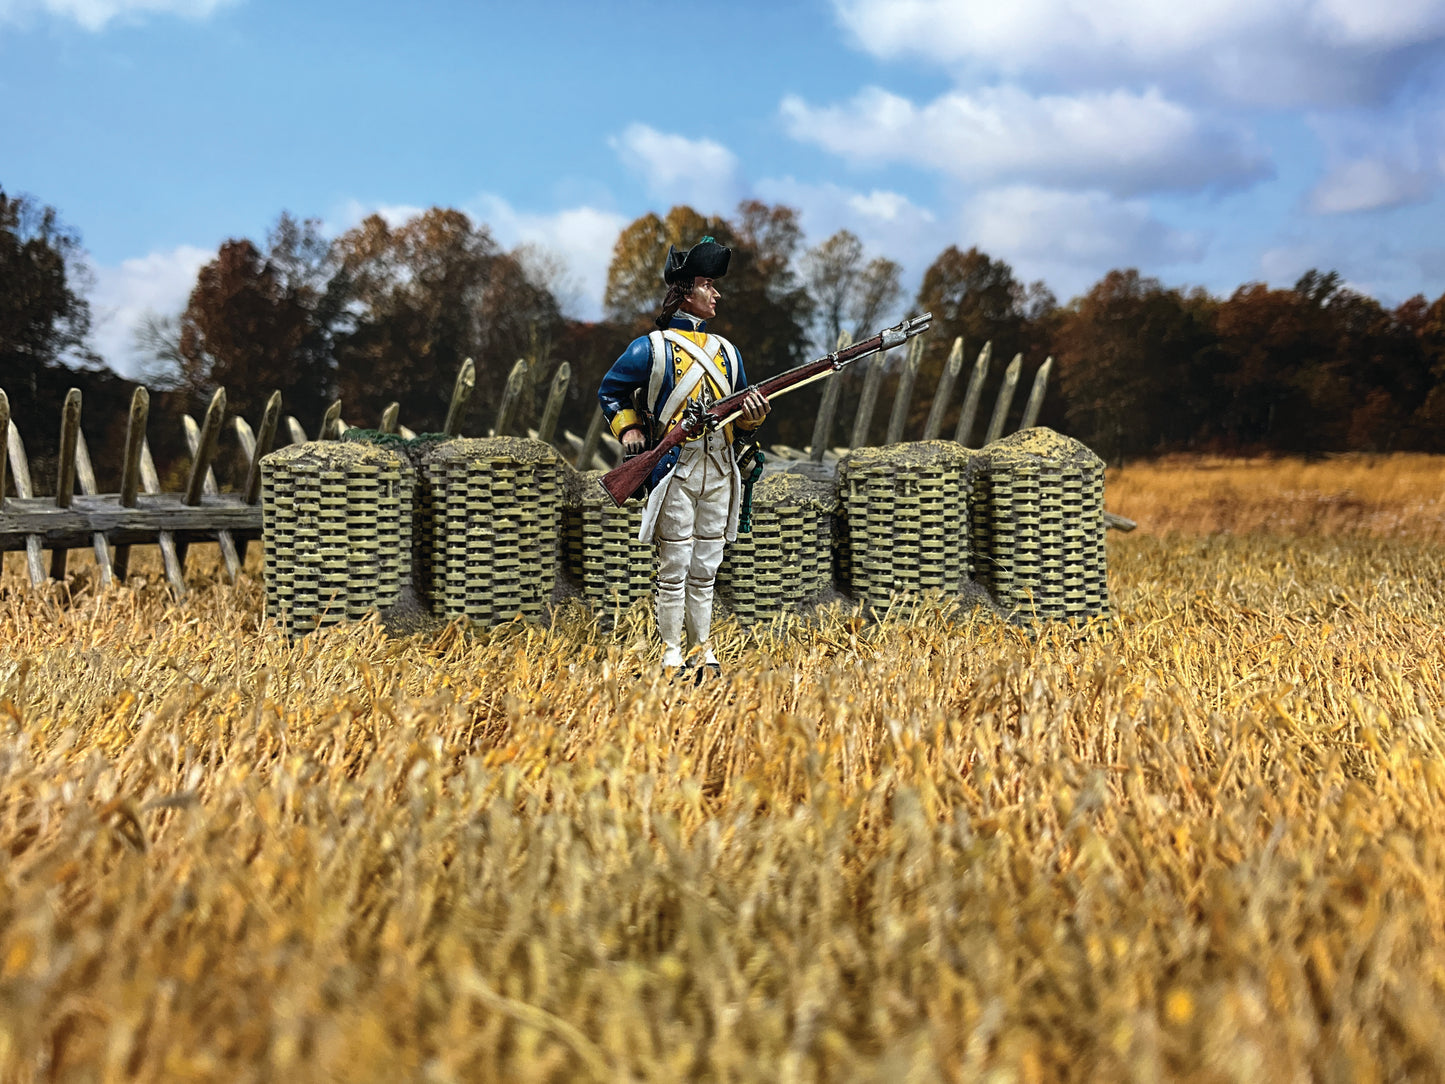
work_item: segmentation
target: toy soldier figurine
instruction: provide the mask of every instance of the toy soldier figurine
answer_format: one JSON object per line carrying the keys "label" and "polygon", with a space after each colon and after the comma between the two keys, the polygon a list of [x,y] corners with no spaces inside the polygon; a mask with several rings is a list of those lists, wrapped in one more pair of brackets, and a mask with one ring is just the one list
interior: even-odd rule
{"label": "toy soldier figurine", "polygon": [[[734,425],[749,432],[760,426],[770,408],[761,391],[747,394],[741,417],[732,425],[706,430],[667,453],[653,470],[638,541],[658,543],[656,610],[659,633],[664,644],[663,668],[671,670],[699,664],[716,674],[720,669],[709,641],[715,579],[727,541],[735,540],[741,500],[741,481],[732,446]],[[682,253],[670,247],[662,276],[668,291],[655,331],[634,340],[601,380],[599,402],[626,455],[636,455],[676,422],[693,400],[706,404],[748,388],[739,352],[729,341],[707,331],[706,321],[714,316],[721,295],[714,284],[726,274],[731,252],[709,236]]]}

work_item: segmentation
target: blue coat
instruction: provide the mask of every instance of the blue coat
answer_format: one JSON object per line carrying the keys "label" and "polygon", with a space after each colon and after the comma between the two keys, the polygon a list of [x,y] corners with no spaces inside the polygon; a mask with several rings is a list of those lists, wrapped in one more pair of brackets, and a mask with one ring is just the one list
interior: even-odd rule
{"label": "blue coat", "polygon": [[[633,406],[632,395],[634,390],[648,388],[653,362],[652,346],[649,337],[644,335],[632,341],[602,379],[598,394],[599,402],[615,436],[641,421]],[[669,360],[663,367],[661,384],[656,400],[648,406],[655,416],[672,393],[676,380],[677,367]],[[734,348],[733,353],[737,358],[736,372],[727,357],[727,351],[720,352],[719,357],[735,392],[748,386],[741,358]],[[675,446],[659,462],[649,479],[649,485],[655,488],[677,463],[680,450]],[[705,321],[695,325],[684,316],[675,316],[669,325],[681,331],[706,331]],[[669,354],[676,349],[668,344]]]}

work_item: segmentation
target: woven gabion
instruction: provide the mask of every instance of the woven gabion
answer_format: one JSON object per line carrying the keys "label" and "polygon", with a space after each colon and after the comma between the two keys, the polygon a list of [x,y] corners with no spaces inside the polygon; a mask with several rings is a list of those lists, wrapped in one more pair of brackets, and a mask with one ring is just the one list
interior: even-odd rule
{"label": "woven gabion", "polygon": [[1103,523],[1103,461],[1079,441],[1040,427],[1019,431],[975,453],[973,472],[973,512],[970,528],[978,580],[990,590],[996,602],[1018,621],[1076,619],[1107,615],[1109,607]]}
{"label": "woven gabion", "polygon": [[615,505],[600,484],[602,470],[569,473],[566,505],[563,515],[564,558],[570,575],[579,583],[583,597],[595,606],[627,607],[651,589],[656,563],[654,546],[636,541],[644,506],[642,499],[629,500],[621,508]]}
{"label": "woven gabion", "polygon": [[972,571],[968,527],[970,453],[952,441],[929,441],[855,450],[839,464],[839,489],[843,510],[839,547],[839,572],[854,598],[875,609],[885,609],[895,597],[912,597],[931,590],[952,594],[962,590]]}
{"label": "woven gabion", "polygon": [[433,611],[448,616],[464,616],[480,623],[503,622],[519,615],[540,618],[554,587],[560,499],[560,464],[554,449],[541,442],[517,438],[456,439],[437,445],[423,457],[421,473],[433,501],[431,573]]}
{"label": "woven gabion", "polygon": [[289,446],[262,458],[263,540],[267,614],[297,633],[361,616],[394,603],[411,574],[410,526],[415,475],[405,458],[390,450],[369,445],[319,441]]}
{"label": "woven gabion", "polygon": [[816,597],[832,586],[832,552],[833,518],[838,502],[834,485],[791,474],[778,474],[762,479],[753,490],[752,529],[728,545],[718,578],[718,593],[732,614],[744,623],[769,620],[808,599]]}

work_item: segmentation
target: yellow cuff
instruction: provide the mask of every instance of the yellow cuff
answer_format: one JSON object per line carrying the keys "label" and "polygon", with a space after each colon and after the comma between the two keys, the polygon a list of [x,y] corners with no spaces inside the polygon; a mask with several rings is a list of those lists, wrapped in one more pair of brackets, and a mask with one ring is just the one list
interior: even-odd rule
{"label": "yellow cuff", "polygon": [[636,411],[630,408],[625,408],[617,412],[609,422],[614,436],[619,437],[627,428],[640,425],[642,420]]}

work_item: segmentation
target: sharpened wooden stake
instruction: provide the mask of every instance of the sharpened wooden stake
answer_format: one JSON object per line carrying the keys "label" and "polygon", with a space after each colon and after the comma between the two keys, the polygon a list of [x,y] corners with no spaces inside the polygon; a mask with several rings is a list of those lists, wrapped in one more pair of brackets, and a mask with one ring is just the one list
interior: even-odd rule
{"label": "sharpened wooden stake", "polygon": [[476,375],[475,364],[472,358],[468,357],[463,361],[455,381],[442,433],[448,436],[458,436],[468,404],[476,387]]}
{"label": "sharpened wooden stake", "polygon": [[[234,584],[239,576],[240,560],[233,537],[229,531],[222,529],[217,532],[217,539],[223,558],[229,580]],[[198,460],[202,443],[202,431],[193,418],[189,415],[183,415],[182,422],[188,447],[194,460]],[[203,485],[203,494],[210,496],[220,495],[212,468],[208,466],[204,470]]]}
{"label": "sharpened wooden stake", "polygon": [[559,365],[552,380],[547,401],[537,428],[537,439],[549,445],[553,443],[557,425],[570,382],[571,368],[569,362],[563,361]]}
{"label": "sharpened wooden stake", "polygon": [[884,445],[898,444],[902,439],[914,385],[921,363],[926,333],[913,337],[909,342],[905,363],[900,371],[898,384]]}
{"label": "sharpened wooden stake", "polygon": [[[248,457],[248,468],[244,497],[248,504],[259,503],[261,488],[261,473],[260,460],[271,452],[278,425],[281,396],[279,391],[275,391],[268,399],[264,412],[259,433],[245,450]],[[245,420],[237,417],[238,434]],[[249,425],[245,430],[249,436]]]}
{"label": "sharpened wooden stake", "polygon": [[399,435],[404,439],[409,440],[415,439],[417,435],[413,430],[404,425],[399,425],[397,430]]}
{"label": "sharpened wooden stake", "polygon": [[393,401],[383,411],[379,425],[379,432],[389,434],[396,433],[400,407],[399,402]]}
{"label": "sharpened wooden stake", "polygon": [[854,422],[850,444],[850,448],[859,448],[867,446],[869,432],[884,373],[886,354],[876,354],[857,363],[867,366],[863,388]]}
{"label": "sharpened wooden stake", "polygon": [[992,345],[990,341],[985,343],[974,365],[966,393],[965,400],[954,435],[955,443],[968,446],[982,392],[983,386],[991,360]]}
{"label": "sharpened wooden stake", "polygon": [[[63,405],[55,497],[55,505],[59,508],[70,508],[74,491],[76,456],[76,448],[80,431],[81,393],[79,389],[73,388],[68,391]],[[50,575],[54,579],[63,581],[66,574],[68,550],[56,546],[52,551]]]}
{"label": "sharpened wooden stake", "polygon": [[494,429],[494,435],[498,437],[510,435],[515,424],[522,392],[528,376],[528,365],[525,359],[518,359],[507,380]]}
{"label": "sharpened wooden stake", "polygon": [[[89,496],[99,494],[91,460],[83,433],[78,435],[76,447],[76,476],[81,488],[82,494]],[[114,580],[109,543],[104,533],[98,531],[93,533],[92,540],[96,563],[99,570],[102,588],[110,586]]]}
{"label": "sharpened wooden stake", "polygon": [[1022,353],[1015,356],[1006,369],[1004,379],[997,398],[985,439],[985,445],[992,443],[1002,436],[1007,414],[1012,402],[1019,380],[1022,364]]}
{"label": "sharpened wooden stake", "polygon": [[[192,462],[183,498],[185,505],[199,506],[205,487],[206,474],[216,453],[226,405],[225,388],[218,388],[214,394],[207,410],[196,447],[192,453]],[[183,568],[187,551],[187,543],[177,541],[176,548],[178,558]]]}
{"label": "sharpened wooden stake", "polygon": [[[821,463],[828,445],[843,385],[837,372],[824,383],[823,396],[813,430],[810,457],[813,462]],[[843,329],[838,336],[835,350],[840,351],[851,345],[853,341],[851,333]]]}
{"label": "sharpened wooden stake", "polygon": [[[34,496],[33,487],[27,458],[22,439],[14,423],[10,421],[7,427],[7,449],[17,497],[30,498]],[[32,535],[26,538],[27,567],[33,586],[39,586],[47,580],[42,560],[42,543],[40,537]]]}
{"label": "sharpened wooden stake", "polygon": [[291,444],[299,444],[306,443],[309,439],[299,421],[293,416],[288,415],[285,420],[288,434]]}
{"label": "sharpened wooden stake", "polygon": [[337,439],[340,435],[335,431],[339,425],[342,405],[339,399],[331,404],[325,412],[321,421],[317,439],[323,441]]}
{"label": "sharpened wooden stake", "polygon": [[946,410],[963,363],[964,345],[962,337],[957,337],[941,373],[922,437],[924,441],[937,439],[941,433],[943,416]]}
{"label": "sharpened wooden stake", "polygon": [[[120,502],[122,506],[132,508],[136,506],[141,480],[141,452],[144,441],[148,415],[149,395],[147,389],[142,386],[136,388],[132,398],[128,421],[121,482]],[[114,574],[122,583],[126,581],[131,548],[129,544],[116,545],[113,563]]]}
{"label": "sharpened wooden stake", "polygon": [[595,410],[581,445],[575,465],[578,470],[588,470],[593,469],[593,462],[596,457],[605,420],[604,412],[599,405]]}
{"label": "sharpened wooden stake", "polygon": [[[172,531],[162,530],[157,533],[157,542],[161,550],[167,579],[178,599],[186,595],[183,571],[184,565],[184,553],[179,551]],[[147,494],[160,494],[160,480],[147,442],[142,435],[140,450],[140,476],[143,489]]]}
{"label": "sharpened wooden stake", "polygon": [[1019,428],[1024,429],[1030,428],[1036,425],[1045,395],[1053,363],[1053,358],[1049,356],[1037,371]]}

